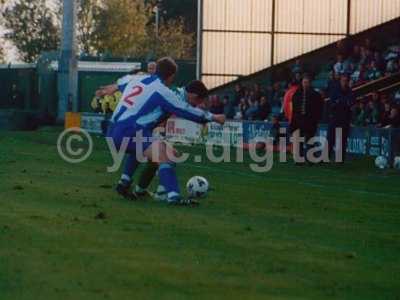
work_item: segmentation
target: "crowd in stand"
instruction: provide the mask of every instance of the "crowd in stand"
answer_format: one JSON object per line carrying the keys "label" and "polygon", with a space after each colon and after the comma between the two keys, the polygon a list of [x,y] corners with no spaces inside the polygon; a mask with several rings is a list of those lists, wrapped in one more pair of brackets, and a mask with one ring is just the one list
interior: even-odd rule
{"label": "crowd in stand", "polygon": [[[326,82],[325,88],[316,89],[321,95],[323,99],[331,99],[336,97],[341,88],[341,77],[347,77],[349,88],[354,88],[367,82],[375,80],[400,72],[400,45],[394,45],[383,51],[378,50],[370,39],[366,39],[362,45],[354,45],[350,50],[344,42],[337,43],[337,55],[336,60],[331,66],[330,78]],[[217,96],[210,96],[210,111],[214,113],[224,113],[230,119],[261,121],[270,120],[275,116],[283,117],[283,99],[286,92],[294,85],[299,87],[304,71],[301,60],[296,60],[291,69],[293,79],[290,85],[284,82],[276,82],[271,86],[263,87],[256,83],[247,87],[237,84],[232,97],[226,96],[222,99]],[[390,94],[375,92],[360,99],[352,99],[351,108],[351,125],[356,126],[400,127],[400,91]],[[321,121],[328,121],[329,115],[329,105],[325,105],[325,111]]]}

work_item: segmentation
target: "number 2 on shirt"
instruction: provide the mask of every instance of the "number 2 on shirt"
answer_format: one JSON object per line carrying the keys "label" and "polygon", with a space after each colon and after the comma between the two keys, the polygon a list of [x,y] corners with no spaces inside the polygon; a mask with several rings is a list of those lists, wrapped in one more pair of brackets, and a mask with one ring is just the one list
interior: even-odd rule
{"label": "number 2 on shirt", "polygon": [[140,86],[135,86],[134,88],[133,86],[132,92],[126,96],[123,100],[123,102],[129,106],[133,106],[134,104],[134,97],[138,96],[139,95],[143,92],[143,88]]}

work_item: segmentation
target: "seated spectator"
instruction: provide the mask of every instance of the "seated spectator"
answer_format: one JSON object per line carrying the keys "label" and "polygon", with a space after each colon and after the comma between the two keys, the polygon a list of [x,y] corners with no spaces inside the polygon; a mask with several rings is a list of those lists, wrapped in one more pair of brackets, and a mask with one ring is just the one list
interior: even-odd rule
{"label": "seated spectator", "polygon": [[389,102],[386,102],[384,105],[384,109],[381,115],[380,122],[380,124],[378,124],[378,127],[385,127],[389,125],[390,121],[391,108],[392,108]]}
{"label": "seated spectator", "polygon": [[378,107],[376,106],[378,105],[375,101],[371,99],[368,103],[365,120],[365,125],[370,126],[374,126],[378,124],[380,120],[380,112]]}
{"label": "seated spectator", "polygon": [[353,126],[360,127],[364,127],[366,124],[367,111],[366,110],[365,104],[363,101],[359,101],[353,111],[353,118],[352,122]]}
{"label": "seated spectator", "polygon": [[370,64],[369,68],[366,75],[368,80],[376,80],[382,77],[382,72],[379,70],[375,61],[372,61]]}
{"label": "seated spectator", "polygon": [[269,115],[270,115],[272,110],[270,105],[266,96],[262,96],[260,101],[259,112],[259,119],[263,121],[268,119]]}
{"label": "seated spectator", "polygon": [[394,102],[398,105],[400,105],[400,90],[398,90],[394,95]]}
{"label": "seated spectator", "polygon": [[242,97],[244,98],[241,98],[239,105],[239,109],[241,114],[241,118],[244,119],[245,119],[245,114],[246,112],[249,107],[249,106],[247,102],[246,98]]}
{"label": "seated spectator", "polygon": [[371,63],[372,59],[371,51],[364,47],[361,47],[360,50],[361,57],[360,60],[360,64],[365,65],[369,65]]}
{"label": "seated spectator", "polygon": [[400,114],[399,107],[397,106],[393,106],[391,109],[391,111],[388,120],[388,125],[384,128],[400,128]]}
{"label": "seated spectator", "polygon": [[385,70],[385,64],[383,59],[380,53],[381,52],[376,51],[374,52],[374,56],[373,60],[375,61],[377,69],[381,71],[381,72]]}
{"label": "seated spectator", "polygon": [[245,113],[245,119],[248,120],[256,120],[258,116],[259,112],[259,103],[253,96],[249,101],[249,106]]}
{"label": "seated spectator", "polygon": [[223,103],[222,103],[217,95],[215,95],[210,97],[210,104],[209,111],[214,114],[223,114],[224,112],[224,107]]}
{"label": "seated spectator", "polygon": [[381,105],[384,98],[384,95],[380,95],[382,94],[378,91],[375,91],[371,93],[371,98],[373,102],[377,105],[378,109],[381,109],[382,107]]}
{"label": "seated spectator", "polygon": [[253,87],[253,91],[252,95],[256,101],[259,101],[263,95],[264,93],[261,88],[259,84],[257,82]]}
{"label": "seated spectator", "polygon": [[367,81],[367,75],[366,71],[365,66],[361,64],[351,75],[351,86],[353,87],[362,84]]}
{"label": "seated spectator", "polygon": [[275,83],[274,82],[273,87],[269,97],[267,98],[271,100],[271,102],[272,110],[280,110],[282,105],[282,100],[283,96],[279,81]]}
{"label": "seated spectator", "polygon": [[235,115],[235,109],[233,104],[231,100],[230,102],[229,96],[225,96],[223,99],[224,109],[224,115],[225,115],[227,119],[234,119]]}
{"label": "seated spectator", "polygon": [[336,74],[342,75],[348,73],[348,61],[347,63],[344,59],[344,56],[339,54],[337,57],[337,61],[334,66],[333,69]]}
{"label": "seated spectator", "polygon": [[399,66],[400,60],[392,59],[388,61],[386,65],[386,74],[389,75],[396,73],[400,71],[400,64]]}

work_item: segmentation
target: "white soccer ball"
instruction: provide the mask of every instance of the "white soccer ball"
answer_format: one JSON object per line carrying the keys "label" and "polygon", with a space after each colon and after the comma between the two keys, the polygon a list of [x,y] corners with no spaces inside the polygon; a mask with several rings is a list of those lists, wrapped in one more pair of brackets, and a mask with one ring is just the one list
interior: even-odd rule
{"label": "white soccer ball", "polygon": [[398,157],[395,157],[393,167],[398,170],[400,170],[400,156],[396,156]]}
{"label": "white soccer ball", "polygon": [[195,176],[190,179],[187,183],[187,192],[189,197],[194,198],[198,198],[205,197],[207,194],[209,190],[209,184],[207,180],[203,177],[199,176]]}
{"label": "white soccer ball", "polygon": [[388,159],[386,157],[382,156],[378,156],[375,161],[375,165],[380,169],[384,169],[388,167],[389,163],[388,164]]}

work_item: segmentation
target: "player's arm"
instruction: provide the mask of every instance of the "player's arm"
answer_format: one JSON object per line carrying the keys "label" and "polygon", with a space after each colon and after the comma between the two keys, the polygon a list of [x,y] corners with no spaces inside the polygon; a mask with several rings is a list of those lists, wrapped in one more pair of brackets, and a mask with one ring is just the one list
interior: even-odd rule
{"label": "player's arm", "polygon": [[113,85],[101,86],[96,92],[96,97],[99,97],[110,96],[117,92],[119,89],[117,84],[111,84]]}
{"label": "player's arm", "polygon": [[100,87],[96,92],[96,96],[98,97],[111,96],[115,94],[115,93],[119,91],[123,93],[125,89],[129,82],[133,79],[133,75],[128,75],[121,78],[117,81],[117,83],[105,86]]}
{"label": "player's arm", "polygon": [[194,122],[203,124],[210,122],[216,122],[221,124],[225,123],[225,115],[215,115],[209,112],[196,108],[185,102],[179,100],[177,96],[173,92],[169,90],[165,90],[161,96],[160,104],[163,109],[168,112],[177,116]]}

